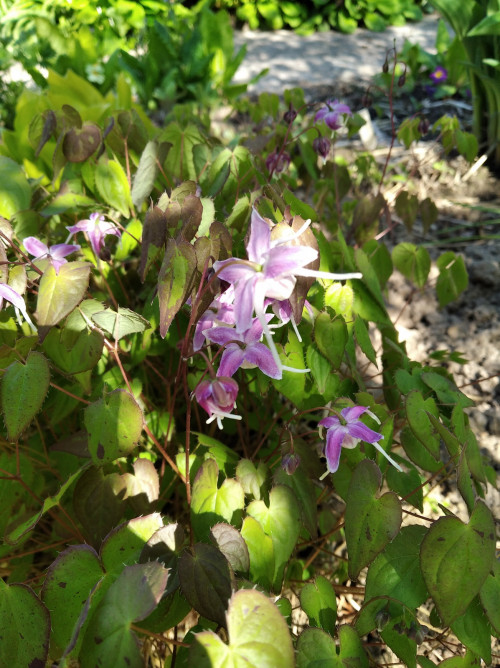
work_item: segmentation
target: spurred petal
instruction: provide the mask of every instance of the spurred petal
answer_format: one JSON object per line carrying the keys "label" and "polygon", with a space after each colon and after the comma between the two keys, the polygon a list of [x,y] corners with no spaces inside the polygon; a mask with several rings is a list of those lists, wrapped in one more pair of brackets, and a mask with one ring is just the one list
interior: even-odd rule
{"label": "spurred petal", "polygon": [[256,298],[260,293],[257,288],[262,276],[258,274],[253,274],[253,276],[247,280],[238,282],[235,288],[235,295],[234,310],[236,326],[237,330],[243,332],[247,331],[251,327],[253,320],[253,312]]}
{"label": "spurred petal", "polygon": [[348,422],[352,422],[350,421],[356,420],[364,413],[368,410],[367,407],[361,406],[354,406],[352,407],[348,407],[341,410],[341,416]]}
{"label": "spurred petal", "polygon": [[282,371],[277,365],[270,350],[262,343],[257,342],[250,346],[245,351],[245,360],[257,366],[263,373],[272,378],[277,379],[282,379]]}
{"label": "spurred petal", "polygon": [[57,244],[50,247],[50,255],[53,259],[60,260],[64,258],[74,252],[80,250],[80,245],[74,244]]}
{"label": "spurred petal", "polygon": [[48,254],[49,253],[49,249],[47,245],[35,237],[31,236],[23,239],[23,244],[25,248],[28,253],[36,258],[38,258]]}
{"label": "spurred petal", "polygon": [[250,228],[250,235],[248,243],[246,247],[248,259],[259,264],[263,263],[263,257],[270,247],[271,230],[269,225],[260,215],[254,207],[252,210]]}
{"label": "spurred petal", "polygon": [[331,429],[327,432],[325,454],[327,461],[327,468],[330,473],[335,473],[338,469],[341,451],[342,443],[346,434],[345,427],[340,426],[336,429]]}
{"label": "spurred petal", "polygon": [[266,255],[265,272],[266,278],[270,278],[288,275],[293,275],[296,269],[301,268],[314,261],[317,257],[318,253],[315,249],[305,246],[288,246],[278,245],[271,249]]}
{"label": "spurred petal", "polygon": [[323,426],[327,428],[328,429],[337,425],[340,425],[340,421],[338,417],[336,416],[328,416],[319,421],[319,426]]}
{"label": "spurred petal", "polygon": [[242,364],[245,358],[245,351],[240,348],[237,344],[229,344],[224,350],[217,374],[219,376],[232,376]]}
{"label": "spurred petal", "polygon": [[232,258],[229,259],[215,262],[213,268],[217,275],[220,279],[232,284],[236,284],[238,282],[248,280],[253,277],[256,273],[255,267],[245,261]]}
{"label": "spurred petal", "polygon": [[365,425],[360,421],[347,425],[347,430],[349,434],[355,438],[362,440],[368,443],[373,443],[383,439],[383,435],[374,431]]}

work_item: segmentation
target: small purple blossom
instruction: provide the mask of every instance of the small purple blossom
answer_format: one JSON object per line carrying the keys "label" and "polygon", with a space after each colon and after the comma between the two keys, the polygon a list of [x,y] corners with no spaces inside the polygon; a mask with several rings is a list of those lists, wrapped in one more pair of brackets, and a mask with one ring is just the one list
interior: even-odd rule
{"label": "small purple blossom", "polygon": [[[218,371],[216,376],[233,376],[239,367],[250,368],[259,367],[263,373],[272,378],[277,379],[282,379],[282,372],[276,363],[269,348],[260,342],[263,334],[263,329],[259,319],[255,317],[250,328],[244,332],[238,332],[234,328],[222,326],[209,329],[204,332],[207,339],[224,347]],[[266,320],[270,319],[273,315],[266,315]]]}
{"label": "small purple blossom", "polygon": [[328,157],[331,147],[331,141],[326,137],[319,136],[315,138],[313,142],[313,150],[319,155],[324,158]]}
{"label": "small purple blossom", "polygon": [[441,66],[437,66],[433,72],[428,76],[433,82],[438,84],[443,83],[447,80],[448,76],[448,72],[445,68]]}
{"label": "small purple blossom", "polygon": [[57,244],[49,247],[37,238],[32,236],[23,239],[23,244],[27,252],[36,259],[40,259],[45,258],[49,259],[57,274],[61,266],[67,262],[66,256],[81,249],[79,245],[61,244]]}
{"label": "small purple blossom", "polygon": [[327,471],[323,477],[330,473],[334,473],[338,470],[342,446],[349,449],[355,448],[360,440],[370,443],[386,457],[392,465],[400,471],[402,471],[401,467],[396,463],[380,445],[379,441],[384,438],[382,434],[376,432],[365,425],[359,418],[365,413],[380,423],[378,419],[367,407],[361,406],[353,406],[355,407],[341,409],[340,416],[330,416],[323,419],[319,422],[319,426],[327,428],[326,441],[324,452],[327,462]]}
{"label": "small purple blossom", "polygon": [[280,152],[274,151],[268,155],[266,159],[266,166],[270,174],[275,173],[279,173],[285,170],[289,165],[291,161],[291,157],[287,152],[283,151]]}
{"label": "small purple blossom", "polygon": [[315,122],[323,121],[331,130],[337,130],[345,124],[345,116],[352,116],[351,108],[348,105],[341,103],[337,100],[328,100],[323,107],[321,107],[315,116]]}
{"label": "small purple blossom", "polygon": [[282,456],[281,466],[284,471],[289,475],[293,475],[298,467],[300,463],[300,458],[297,454],[293,453],[289,453]]}
{"label": "small purple blossom", "polygon": [[112,222],[105,220],[104,216],[97,213],[91,213],[89,218],[80,221],[74,225],[67,227],[68,231],[72,234],[80,232],[87,232],[91,246],[96,257],[99,259],[104,248],[104,238],[108,235],[114,235],[121,238],[121,230]]}
{"label": "small purple blossom", "polygon": [[240,415],[230,414],[235,406],[236,399],[238,392],[238,386],[235,380],[231,378],[221,376],[214,379],[206,379],[201,381],[196,388],[194,392],[194,396],[200,405],[209,415],[208,424],[215,420],[221,430],[222,428],[222,418],[242,419]]}
{"label": "small purple blossom", "polygon": [[24,300],[19,293],[6,283],[0,283],[0,309],[2,308],[4,299],[10,302],[14,307],[19,321],[19,312],[23,315],[24,319],[28,322],[33,329],[36,329],[27,312]]}

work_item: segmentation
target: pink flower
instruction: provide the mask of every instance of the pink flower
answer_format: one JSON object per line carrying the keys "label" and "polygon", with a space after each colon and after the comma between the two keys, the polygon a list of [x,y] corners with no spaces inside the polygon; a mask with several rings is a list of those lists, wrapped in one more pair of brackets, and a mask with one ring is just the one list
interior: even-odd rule
{"label": "pink flower", "polygon": [[28,315],[24,299],[10,286],[4,283],[0,283],[0,309],[2,308],[4,299],[10,302],[14,307],[19,319],[19,312],[23,315],[24,319],[28,322],[33,329],[36,329]]}
{"label": "pink flower", "polygon": [[332,130],[337,130],[345,124],[345,116],[352,116],[351,108],[337,100],[328,100],[322,108],[315,114],[315,122],[323,121]]}
{"label": "pink flower", "polygon": [[104,238],[108,235],[114,235],[120,238],[121,234],[121,230],[112,222],[105,220],[104,216],[97,213],[91,213],[89,218],[80,221],[74,225],[67,227],[68,231],[72,234],[80,232],[87,232],[91,246],[96,257],[100,258],[104,245]]}
{"label": "pink flower", "polygon": [[238,392],[238,386],[235,380],[231,378],[221,376],[214,379],[206,379],[201,381],[196,388],[194,392],[197,401],[200,405],[209,415],[208,424],[215,420],[221,430],[222,428],[222,418],[242,419],[240,415],[230,414],[235,406],[236,399]]}
{"label": "pink flower", "polygon": [[66,256],[81,249],[79,245],[57,244],[49,247],[44,243],[35,237],[31,236],[23,239],[23,244],[27,252],[36,259],[48,258],[54,267],[57,274],[62,265],[67,263]]}
{"label": "pink flower", "polygon": [[355,448],[360,440],[370,443],[386,457],[392,465],[400,471],[402,471],[401,467],[396,463],[380,445],[379,441],[384,438],[382,434],[376,432],[368,427],[359,419],[362,414],[366,413],[380,424],[378,419],[367,407],[361,406],[353,406],[355,407],[341,409],[340,416],[330,416],[323,419],[319,422],[319,427],[327,427],[326,444],[324,451],[327,461],[327,471],[323,477],[329,473],[335,473],[338,469],[342,446],[349,449]]}

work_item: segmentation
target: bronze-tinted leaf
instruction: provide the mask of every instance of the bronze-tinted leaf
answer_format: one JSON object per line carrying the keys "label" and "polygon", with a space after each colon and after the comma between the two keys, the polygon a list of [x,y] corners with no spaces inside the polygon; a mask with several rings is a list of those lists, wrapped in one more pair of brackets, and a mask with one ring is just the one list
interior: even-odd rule
{"label": "bronze-tinted leaf", "polygon": [[62,149],[65,156],[69,162],[78,163],[83,162],[89,158],[99,147],[102,141],[102,134],[100,128],[95,124],[90,122],[86,122],[81,129],[71,128],[64,136]]}

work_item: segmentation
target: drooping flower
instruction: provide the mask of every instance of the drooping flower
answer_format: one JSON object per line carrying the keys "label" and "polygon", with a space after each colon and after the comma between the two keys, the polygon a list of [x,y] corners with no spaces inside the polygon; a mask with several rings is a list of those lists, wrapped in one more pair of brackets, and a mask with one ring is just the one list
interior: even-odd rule
{"label": "drooping flower", "polygon": [[68,231],[72,234],[80,232],[87,232],[91,246],[96,257],[100,258],[104,247],[104,238],[108,235],[114,235],[121,238],[121,230],[112,222],[105,220],[104,216],[97,213],[91,213],[89,218],[80,221],[74,225],[67,227]]}
{"label": "drooping flower", "polygon": [[[204,332],[207,339],[224,347],[218,371],[216,376],[233,376],[239,367],[250,368],[259,367],[264,374],[275,379],[282,379],[282,369],[277,365],[269,348],[260,342],[263,334],[263,329],[259,319],[255,318],[250,328],[244,332],[239,332],[233,328],[224,326],[211,328]],[[266,320],[270,319],[273,315],[265,315]]]}
{"label": "drooping flower", "polygon": [[23,244],[27,252],[36,259],[40,259],[45,258],[49,259],[57,274],[62,265],[67,263],[66,257],[72,253],[80,250],[80,245],[61,244],[57,244],[49,247],[44,243],[35,237],[31,236],[23,239]]}
{"label": "drooping flower", "polygon": [[324,158],[328,157],[331,147],[331,142],[329,138],[321,136],[314,139],[313,144],[313,150],[319,155]]}
{"label": "drooping flower", "polygon": [[234,286],[234,310],[236,329],[243,333],[251,328],[254,311],[262,326],[263,331],[278,368],[294,371],[300,371],[282,365],[265,316],[265,298],[281,301],[289,299],[294,289],[299,276],[337,280],[350,279],[363,277],[360,273],[335,274],[306,268],[318,257],[318,251],[308,246],[290,245],[306,231],[310,224],[310,219],[296,232],[289,228],[289,234],[276,239],[271,239],[271,227],[254,208],[251,215],[250,234],[246,248],[248,257],[247,261],[235,258],[214,262],[214,268],[219,278]]}
{"label": "drooping flower", "polygon": [[270,173],[279,173],[285,170],[289,165],[291,161],[291,157],[287,152],[283,151],[280,152],[274,151],[268,155],[265,162],[267,168]]}
{"label": "drooping flower", "polygon": [[328,100],[323,107],[321,107],[315,116],[315,122],[323,121],[331,130],[337,130],[345,124],[345,116],[352,116],[351,108],[348,105],[341,103],[337,100]]}
{"label": "drooping flower", "polygon": [[300,463],[300,457],[296,454],[291,452],[291,453],[286,454],[282,457],[281,466],[284,471],[289,475],[293,475],[298,467]]}
{"label": "drooping flower", "polygon": [[319,426],[327,428],[326,445],[324,451],[327,461],[327,471],[324,475],[337,472],[342,447],[350,449],[355,448],[360,440],[370,443],[386,457],[392,465],[400,471],[402,470],[398,463],[394,461],[380,445],[379,441],[384,438],[382,434],[376,432],[368,427],[359,418],[365,413],[380,423],[377,417],[366,407],[360,406],[341,409],[340,416],[330,416],[323,419],[319,422]]}
{"label": "drooping flower", "polygon": [[23,315],[24,319],[28,322],[33,329],[36,329],[27,312],[24,300],[19,293],[6,283],[0,283],[0,311],[2,307],[4,299],[10,302],[14,307],[19,321],[19,312]]}
{"label": "drooping flower", "polygon": [[231,378],[221,376],[216,378],[202,380],[197,386],[194,392],[197,401],[200,405],[209,415],[208,424],[216,420],[220,429],[222,429],[222,418],[241,419],[241,416],[230,413],[235,406],[236,399],[238,392],[238,386],[235,380]]}
{"label": "drooping flower", "polygon": [[441,66],[437,66],[433,72],[429,75],[430,79],[436,83],[442,83],[446,81],[448,76],[448,72],[445,68]]}

